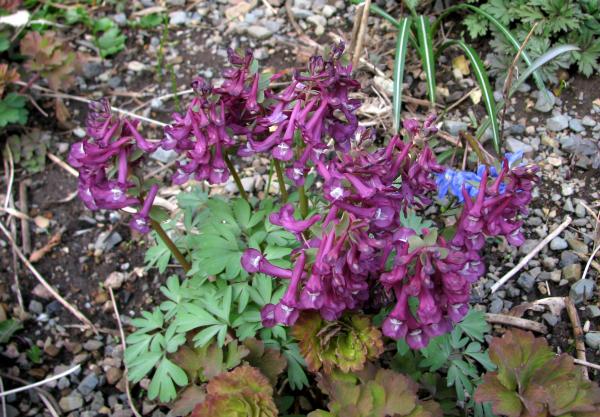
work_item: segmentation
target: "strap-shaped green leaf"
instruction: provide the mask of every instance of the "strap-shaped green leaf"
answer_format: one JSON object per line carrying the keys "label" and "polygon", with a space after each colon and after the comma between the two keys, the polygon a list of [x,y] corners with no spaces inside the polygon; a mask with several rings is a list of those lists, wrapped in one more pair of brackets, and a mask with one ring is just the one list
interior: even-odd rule
{"label": "strap-shaped green leaf", "polygon": [[[573,45],[562,45],[551,49],[541,56],[536,59],[524,72],[518,80],[514,82],[511,89],[509,92],[508,97],[510,98],[518,88],[529,76],[537,74],[537,69],[558,56],[563,53],[574,51],[580,49]],[[488,120],[479,127],[477,131],[477,138],[481,138],[490,125],[490,121]],[[502,100],[497,104],[497,109],[500,110],[504,107],[506,101]]]}
{"label": "strap-shaped green leaf", "polygon": [[454,45],[460,47],[465,53],[472,64],[474,72],[481,90],[484,103],[492,130],[494,147],[498,154],[500,151],[500,135],[499,122],[497,116],[497,111],[492,88],[486,71],[482,61],[474,49],[461,40],[451,40],[444,43],[440,49],[441,51],[450,46]]}
{"label": "strap-shaped green leaf", "polygon": [[[476,13],[485,18],[502,34],[513,47],[516,53],[520,50],[521,44],[515,36],[511,33],[509,29],[505,26],[493,16],[481,8],[468,4],[463,3],[448,8],[437,18],[432,27],[433,33],[437,32],[442,21],[446,16],[456,11],[466,9],[475,13]],[[539,73],[535,72],[533,75],[537,86],[540,91],[546,91],[544,83]],[[521,57],[528,66],[531,66],[532,61],[526,52],[522,50]]]}
{"label": "strap-shaped green leaf", "polygon": [[410,18],[405,18],[401,20],[400,27],[398,31],[395,55],[395,61],[393,79],[393,106],[394,128],[394,132],[398,133],[401,127],[401,116],[402,94],[404,70],[410,31],[410,26],[411,22]]}
{"label": "strap-shaped green leaf", "polygon": [[426,75],[427,87],[430,102],[434,106],[436,99],[435,63],[435,56],[431,34],[431,26],[428,17],[422,15],[417,18],[416,25],[416,31],[418,36],[419,46],[419,50],[424,70]]}
{"label": "strap-shaped green leaf", "polygon": [[529,66],[526,70],[512,85],[511,89],[509,93],[509,97],[513,95],[521,84],[527,80],[529,76],[535,73],[539,68],[560,55],[567,52],[577,51],[581,49],[575,45],[561,45],[550,49],[545,53],[539,57],[532,63]]}

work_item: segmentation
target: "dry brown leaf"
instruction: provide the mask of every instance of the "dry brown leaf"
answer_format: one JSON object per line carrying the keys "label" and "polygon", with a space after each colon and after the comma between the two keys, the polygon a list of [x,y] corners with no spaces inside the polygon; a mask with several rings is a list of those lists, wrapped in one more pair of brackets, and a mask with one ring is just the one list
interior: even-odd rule
{"label": "dry brown leaf", "polygon": [[457,78],[461,79],[462,77],[470,74],[470,69],[469,67],[470,63],[464,55],[456,56],[452,61],[453,71],[453,75]]}
{"label": "dry brown leaf", "polygon": [[516,317],[522,317],[527,310],[531,310],[539,312],[543,311],[547,308],[553,315],[560,315],[561,311],[565,308],[564,297],[549,297],[541,299],[535,301],[521,304],[515,307],[510,310],[509,315]]}
{"label": "dry brown leaf", "polygon": [[60,243],[62,234],[62,232],[58,231],[60,232],[55,233],[45,245],[39,249],[36,250],[30,255],[29,260],[31,263],[35,263],[40,260],[56,246]]}

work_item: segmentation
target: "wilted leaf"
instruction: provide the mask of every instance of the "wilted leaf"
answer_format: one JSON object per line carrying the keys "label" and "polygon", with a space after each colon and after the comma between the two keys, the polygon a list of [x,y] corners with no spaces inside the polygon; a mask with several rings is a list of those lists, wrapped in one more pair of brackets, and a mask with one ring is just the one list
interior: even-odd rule
{"label": "wilted leaf", "polygon": [[462,77],[470,74],[469,62],[464,55],[460,55],[452,59],[453,74],[454,74],[456,78],[462,78]]}

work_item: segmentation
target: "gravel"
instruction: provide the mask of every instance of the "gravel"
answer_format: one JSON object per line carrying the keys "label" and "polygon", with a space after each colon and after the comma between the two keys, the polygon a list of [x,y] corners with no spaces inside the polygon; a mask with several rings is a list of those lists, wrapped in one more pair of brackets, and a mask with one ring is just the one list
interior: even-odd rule
{"label": "gravel", "polygon": [[80,393],[85,396],[86,396],[91,393],[95,389],[99,382],[99,380],[96,374],[92,373],[88,375],[79,383],[78,388],[77,388]]}
{"label": "gravel", "polygon": [[550,248],[555,251],[560,251],[565,249],[569,246],[566,240],[560,237],[555,237],[550,243]]}
{"label": "gravel", "polygon": [[182,10],[181,10],[169,13],[169,23],[172,25],[184,25],[187,23],[188,19],[187,13]]}
{"label": "gravel", "polygon": [[265,26],[255,25],[250,25],[246,30],[246,32],[249,36],[259,40],[264,40],[270,38],[273,34],[273,32],[266,27]]}
{"label": "gravel", "polygon": [[461,121],[445,120],[444,123],[444,127],[448,132],[449,133],[454,136],[458,136],[460,131],[466,131],[468,127],[467,123]]}
{"label": "gravel", "polygon": [[600,349],[600,332],[590,332],[585,334],[585,342],[590,348],[595,349]]}
{"label": "gravel", "polygon": [[595,289],[596,285],[595,281],[590,279],[580,279],[572,285],[570,289],[569,295],[575,304],[578,305],[591,298]]}
{"label": "gravel", "polygon": [[70,412],[78,409],[82,407],[84,402],[82,396],[76,393],[73,393],[65,397],[62,397],[59,401],[59,405],[61,409],[65,412]]}
{"label": "gravel", "polygon": [[559,114],[547,120],[546,125],[548,129],[552,131],[557,132],[561,131],[569,127],[569,117],[565,115]]}

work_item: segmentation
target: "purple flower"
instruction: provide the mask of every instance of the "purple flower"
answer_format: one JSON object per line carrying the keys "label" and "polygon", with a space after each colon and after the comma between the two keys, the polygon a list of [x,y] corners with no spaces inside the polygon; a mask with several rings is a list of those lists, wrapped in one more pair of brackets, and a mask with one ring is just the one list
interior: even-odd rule
{"label": "purple flower", "polygon": [[265,259],[263,255],[257,249],[247,249],[243,254],[241,260],[242,267],[249,273],[254,273],[258,272],[277,277],[286,279],[290,279],[292,276],[292,271],[274,265]]}
{"label": "purple flower", "polygon": [[147,234],[150,230],[150,211],[152,207],[155,198],[158,192],[159,187],[155,184],[153,184],[147,194],[142,207],[138,213],[134,214],[130,223],[130,227],[138,232],[143,234]]}
{"label": "purple flower", "polygon": [[282,324],[286,326],[291,326],[298,320],[299,312],[296,307],[297,301],[298,286],[304,272],[304,266],[306,259],[306,255],[302,252],[297,260],[291,277],[289,286],[281,300],[276,305],[269,304],[263,308],[261,315],[264,327],[271,327],[275,324]]}
{"label": "purple flower", "polygon": [[284,227],[287,230],[296,233],[302,233],[320,220],[321,216],[317,213],[308,219],[304,220],[296,220],[294,217],[294,208],[290,203],[283,205],[279,212],[270,213],[269,219],[272,224]]}
{"label": "purple flower", "polygon": [[415,119],[405,119],[403,122],[403,126],[409,134],[411,137],[415,136],[419,133],[420,129],[420,123]]}

